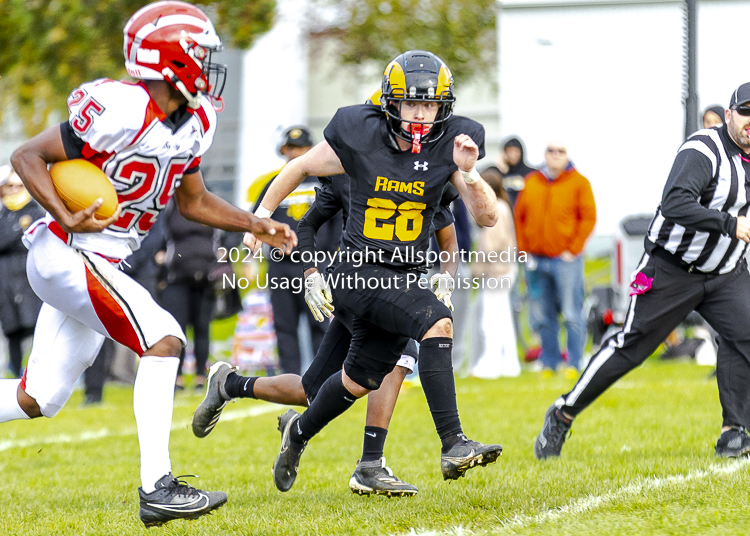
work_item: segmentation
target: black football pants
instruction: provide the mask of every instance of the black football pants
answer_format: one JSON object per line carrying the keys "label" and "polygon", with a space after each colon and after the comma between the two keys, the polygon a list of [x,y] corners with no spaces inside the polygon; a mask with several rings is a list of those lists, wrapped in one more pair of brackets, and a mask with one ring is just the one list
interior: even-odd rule
{"label": "black football pants", "polygon": [[641,270],[647,277],[653,277],[652,288],[643,294],[632,297],[623,330],[608,339],[597,354],[593,357],[572,391],[562,396],[555,404],[573,417],[578,414],[621,377],[644,362],[676,327],[695,309],[719,335],[719,346],[717,360],[717,379],[723,414],[723,426],[740,425],[750,429],[750,323],[750,276],[745,260],[730,274],[710,275],[694,272],[689,274],[685,269],[658,258],[645,255],[640,264]]}

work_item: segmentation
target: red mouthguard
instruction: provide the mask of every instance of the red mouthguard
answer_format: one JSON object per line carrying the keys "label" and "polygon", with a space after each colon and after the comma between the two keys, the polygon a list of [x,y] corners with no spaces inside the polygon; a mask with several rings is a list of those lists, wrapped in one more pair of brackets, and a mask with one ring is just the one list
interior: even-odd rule
{"label": "red mouthguard", "polygon": [[412,146],[411,153],[421,153],[421,138],[429,132],[431,126],[427,125],[418,123],[409,123],[408,128],[409,131],[412,135]]}

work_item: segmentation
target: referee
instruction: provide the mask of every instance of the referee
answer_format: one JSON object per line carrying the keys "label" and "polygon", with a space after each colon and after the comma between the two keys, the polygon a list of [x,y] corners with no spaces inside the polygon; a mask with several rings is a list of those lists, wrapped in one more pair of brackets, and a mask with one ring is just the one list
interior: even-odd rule
{"label": "referee", "polygon": [[573,419],[621,377],[641,364],[694,309],[719,333],[717,379],[723,414],[723,426],[715,450],[717,457],[736,457],[750,454],[750,438],[746,432],[750,418],[750,276],[745,258],[750,238],[750,221],[747,217],[750,193],[750,82],[740,86],[732,94],[724,125],[697,131],[679,149],[664,189],[662,199],[645,240],[645,252],[631,283],[631,301],[623,330],[610,338],[592,359],[572,391],[560,397],[547,411],[542,429],[535,442],[534,451],[537,460],[559,455]]}

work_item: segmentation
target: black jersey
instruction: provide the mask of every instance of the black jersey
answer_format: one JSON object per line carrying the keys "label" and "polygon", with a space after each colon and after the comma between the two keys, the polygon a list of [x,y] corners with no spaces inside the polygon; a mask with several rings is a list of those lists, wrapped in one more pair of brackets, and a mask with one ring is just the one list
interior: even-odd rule
{"label": "black jersey", "polygon": [[[341,209],[344,227],[348,219],[350,204],[350,180],[348,175],[342,174],[326,177],[319,177],[320,187],[316,189],[315,206],[322,216],[328,219],[333,218]],[[451,202],[459,197],[458,191],[451,185],[447,185],[440,200],[440,206],[434,215],[432,231],[443,229],[453,223],[454,219],[450,207]]]}
{"label": "black jersey", "polygon": [[[345,228],[349,213],[350,179],[345,173],[328,177],[319,177],[320,187],[316,189],[316,197],[313,204],[298,225],[297,230],[299,251],[304,254],[302,257],[303,271],[317,266],[314,260],[314,252],[318,249],[315,236],[321,226],[336,216],[340,211],[342,215],[344,229]],[[455,220],[449,205],[459,196],[458,191],[449,183],[444,190],[440,203],[440,209],[436,211],[432,224],[431,234],[452,224]],[[345,232],[341,232],[341,247],[343,247]]]}
{"label": "black jersey", "polygon": [[428,248],[432,222],[445,188],[457,167],[453,161],[453,139],[461,133],[469,135],[479,147],[479,158],[484,157],[484,128],[478,123],[465,117],[453,116],[446,122],[444,135],[438,141],[423,144],[420,154],[401,150],[389,133],[384,115],[380,109],[369,105],[357,105],[339,109],[324,131],[325,138],[337,155],[350,178],[350,212],[343,241],[348,250],[367,252],[368,258],[375,252],[383,252],[377,256],[377,262],[396,267],[418,267],[424,264],[425,254]]}

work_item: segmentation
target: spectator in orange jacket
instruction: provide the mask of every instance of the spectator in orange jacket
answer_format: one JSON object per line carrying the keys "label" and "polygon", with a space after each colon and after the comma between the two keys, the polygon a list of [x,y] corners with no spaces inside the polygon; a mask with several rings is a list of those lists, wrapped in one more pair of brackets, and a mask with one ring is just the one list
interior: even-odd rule
{"label": "spectator in orange jacket", "polygon": [[542,343],[541,361],[546,372],[555,371],[562,362],[559,339],[559,316],[562,312],[567,335],[568,363],[566,374],[575,377],[583,353],[586,337],[586,325],[583,313],[584,281],[582,250],[596,222],[596,210],[592,191],[588,180],[577,171],[568,157],[566,147],[560,143],[550,143],[545,152],[545,164],[540,170],[527,175],[525,188],[518,197],[515,214],[518,249],[527,253],[529,257],[526,267],[527,277],[534,279],[539,288],[539,307],[541,314],[539,332]]}

